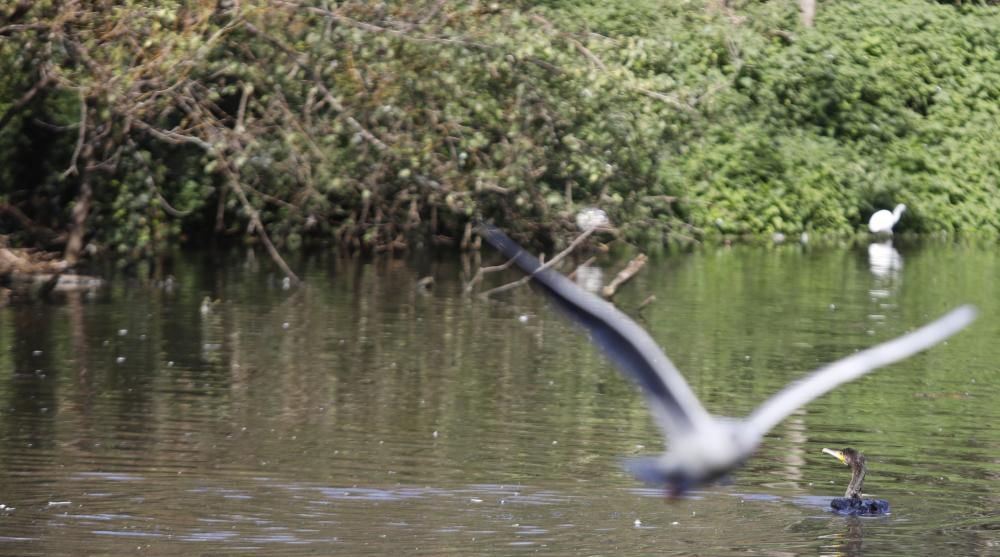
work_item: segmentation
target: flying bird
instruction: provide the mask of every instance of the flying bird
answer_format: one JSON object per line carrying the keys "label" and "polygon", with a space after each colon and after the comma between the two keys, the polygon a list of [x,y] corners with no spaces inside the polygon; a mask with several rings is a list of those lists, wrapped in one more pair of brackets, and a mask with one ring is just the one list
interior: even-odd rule
{"label": "flying bird", "polygon": [[714,417],[704,408],[680,373],[647,332],[633,320],[609,303],[579,287],[556,271],[546,268],[499,229],[484,224],[479,232],[485,239],[526,273],[554,305],[589,333],[591,339],[621,372],[639,384],[647,399],[649,410],[667,438],[667,450],[662,456],[627,459],[624,466],[642,481],[667,487],[676,496],[697,485],[713,482],[741,464],[754,453],[766,433],[796,409],[842,384],[935,345],[964,328],[975,318],[976,310],[971,306],[962,306],[935,321],[901,337],[857,353],[821,368],[777,393],[745,418]]}
{"label": "flying bird", "polygon": [[906,209],[905,204],[898,204],[892,212],[884,209],[875,212],[870,218],[868,225],[870,231],[874,234],[892,234],[892,230],[894,226],[899,220],[902,214]]}

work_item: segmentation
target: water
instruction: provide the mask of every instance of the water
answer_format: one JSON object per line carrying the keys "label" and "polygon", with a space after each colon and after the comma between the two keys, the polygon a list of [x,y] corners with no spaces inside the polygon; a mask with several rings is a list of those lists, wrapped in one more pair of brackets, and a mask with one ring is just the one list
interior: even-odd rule
{"label": "water", "polygon": [[[725,484],[672,501],[632,480],[619,466],[621,456],[657,453],[663,445],[638,392],[607,365],[577,330],[552,313],[538,294],[523,288],[486,302],[461,293],[469,268],[448,260],[354,262],[320,257],[304,263],[306,286],[288,290],[253,257],[192,257],[173,264],[174,287],[119,276],[97,296],[72,296],[0,310],[0,555],[209,555],[553,554],[732,554],[995,555],[1000,544],[1000,414],[998,258],[993,249],[948,245],[911,246],[887,250],[737,247],[655,259],[616,299],[630,313],[651,293],[657,300],[638,313],[711,412],[744,415],[779,388],[819,365],[916,327],[963,301],[980,306],[980,320],[949,343],[841,388],[800,410],[772,431],[757,454]],[[892,516],[870,519],[835,517],[825,506],[846,487],[849,471],[820,450],[850,445],[867,452],[869,463],[866,492],[892,502]],[[428,293],[415,288],[417,280],[431,274],[437,281]],[[608,276],[621,265],[605,262]]]}

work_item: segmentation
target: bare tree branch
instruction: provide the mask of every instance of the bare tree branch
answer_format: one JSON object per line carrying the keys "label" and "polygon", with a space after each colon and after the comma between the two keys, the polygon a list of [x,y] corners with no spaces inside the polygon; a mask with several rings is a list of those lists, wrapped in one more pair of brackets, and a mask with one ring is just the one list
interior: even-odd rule
{"label": "bare tree branch", "polygon": [[[569,246],[550,260],[542,264],[535,272],[540,272],[555,265],[567,256],[587,239],[597,228],[592,228],[582,232]],[[486,291],[479,295],[483,298],[521,286],[531,281],[531,275],[528,275],[518,280]]]}
{"label": "bare tree branch", "polygon": [[0,131],[6,126],[17,112],[23,108],[44,88],[52,81],[50,74],[43,68],[41,71],[41,76],[37,82],[5,111],[0,118]]}
{"label": "bare tree branch", "polygon": [[140,120],[137,120],[132,123],[142,129],[148,132],[155,137],[166,142],[177,145],[184,144],[192,144],[208,152],[212,152],[213,148],[211,144],[197,137],[166,130],[162,130],[154,127]]}
{"label": "bare tree branch", "polygon": [[245,132],[244,122],[248,98],[252,93],[254,88],[252,84],[248,83],[244,83],[237,113],[236,124],[234,130],[237,134]]}
{"label": "bare tree branch", "polygon": [[295,284],[300,284],[301,280],[291,269],[284,260],[271,241],[261,220],[258,212],[255,207],[251,204],[233,170],[223,161],[223,167],[226,171],[229,186],[236,194],[248,215],[251,221],[251,225],[261,240],[272,259]]}
{"label": "bare tree branch", "polygon": [[[398,29],[380,26],[354,19],[324,8],[308,6],[285,0],[279,0],[275,3],[293,9],[302,10],[333,19],[342,24],[351,26],[372,33],[388,34],[410,41],[457,46],[485,51],[491,51],[498,50],[496,46],[475,41],[471,41],[456,37],[430,35],[414,31],[412,27],[408,29]],[[537,57],[526,57],[526,61],[552,72],[559,74],[563,73],[563,69]]]}

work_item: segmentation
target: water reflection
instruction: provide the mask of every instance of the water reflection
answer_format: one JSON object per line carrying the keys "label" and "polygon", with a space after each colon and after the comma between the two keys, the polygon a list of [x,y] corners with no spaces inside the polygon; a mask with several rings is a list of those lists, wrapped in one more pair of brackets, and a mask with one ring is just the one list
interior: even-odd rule
{"label": "water reflection", "polygon": [[604,277],[604,270],[597,266],[588,264],[583,264],[576,268],[573,277],[577,285],[592,293],[598,293],[604,285],[603,279]]}
{"label": "water reflection", "polygon": [[858,557],[866,554],[864,546],[865,528],[865,522],[878,519],[865,519],[848,515],[840,520],[829,520],[826,525],[831,531],[820,536],[821,547],[818,554],[824,556],[838,557],[842,556],[851,557]]}
{"label": "water reflection", "polygon": [[899,252],[893,246],[891,239],[880,242],[873,242],[869,244],[868,249],[869,265],[871,273],[875,278],[886,280],[898,278],[901,273],[903,266],[903,259]]}
{"label": "water reflection", "polygon": [[[989,553],[999,544],[995,523],[1000,385],[996,380],[999,266],[993,250],[909,249],[905,287],[893,291],[894,316],[869,335],[873,274],[856,251],[812,249],[807,252],[735,248],[652,262],[617,295],[626,309],[655,294],[644,321],[712,413],[744,415],[779,388],[820,364],[909,329],[961,301],[979,304],[983,315],[971,330],[943,346],[819,399],[776,428],[733,482],[669,504],[657,490],[646,490],[619,468],[619,455],[656,452],[660,437],[639,394],[530,289],[518,289],[496,303],[462,295],[462,270],[447,260],[304,261],[306,286],[286,291],[255,259],[177,260],[172,292],[121,277],[97,298],[67,296],[56,303],[0,307],[0,555],[122,554],[139,550],[164,555],[260,553],[265,555],[427,553],[708,554],[861,552],[869,555]],[[844,471],[819,454],[820,447],[849,445],[863,449],[873,462],[866,486],[893,503],[893,515],[883,521],[851,521],[826,512],[830,497],[842,494]],[[422,277],[435,276],[435,288],[423,295],[414,286]],[[205,296],[219,301],[204,318],[199,308]]]}
{"label": "water reflection", "polygon": [[875,304],[875,308],[869,315],[869,319],[876,324],[881,325],[889,318],[889,314],[896,306],[894,295],[901,288],[902,280],[903,258],[893,245],[891,238],[880,242],[869,243],[868,250],[869,268],[873,278],[869,291],[872,300]]}
{"label": "water reflection", "polygon": [[779,425],[785,446],[783,453],[783,458],[785,465],[782,476],[793,485],[797,485],[804,478],[803,469],[806,463],[805,454],[808,450],[809,444],[808,429],[804,419],[806,412],[804,408],[799,408]]}

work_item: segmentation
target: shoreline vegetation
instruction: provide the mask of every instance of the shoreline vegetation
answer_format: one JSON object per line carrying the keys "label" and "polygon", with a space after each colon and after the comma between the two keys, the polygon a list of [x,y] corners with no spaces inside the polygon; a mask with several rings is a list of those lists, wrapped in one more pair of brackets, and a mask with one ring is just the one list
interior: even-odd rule
{"label": "shoreline vegetation", "polygon": [[807,26],[798,2],[613,0],[605,1],[465,2],[438,0],[394,3],[360,1],[64,2],[17,0],[0,9],[0,235],[7,245],[57,252],[68,270],[88,255],[128,262],[151,258],[174,245],[239,240],[260,243],[287,276],[296,277],[281,256],[312,245],[333,245],[352,253],[393,252],[423,246],[476,249],[473,222],[492,221],[532,247],[562,250],[575,235],[574,215],[589,205],[606,210],[623,240],[649,250],[746,239],[809,236],[845,240],[860,236],[870,213],[903,202],[910,208],[896,229],[905,234],[996,237],[1000,234],[1000,51],[995,47],[1000,18],[997,2],[823,1]]}

